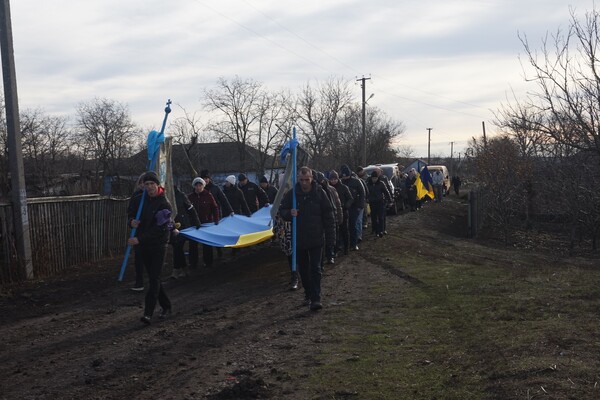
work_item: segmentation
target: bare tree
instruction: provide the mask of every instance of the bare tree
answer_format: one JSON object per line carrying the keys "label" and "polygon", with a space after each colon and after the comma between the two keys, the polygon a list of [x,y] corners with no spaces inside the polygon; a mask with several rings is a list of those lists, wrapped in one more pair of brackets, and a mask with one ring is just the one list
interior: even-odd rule
{"label": "bare tree", "polygon": [[288,137],[288,133],[293,125],[294,110],[289,101],[291,95],[282,91],[274,93],[263,93],[260,97],[258,106],[259,116],[257,123],[256,146],[259,151],[256,159],[254,160],[259,174],[264,174],[267,167],[274,168],[277,161],[277,157],[271,157],[271,165],[266,165],[270,155],[275,155],[281,147]]}
{"label": "bare tree", "polygon": [[179,105],[177,106],[182,110],[184,115],[176,119],[172,122],[170,127],[172,132],[173,143],[181,145],[183,149],[193,176],[197,176],[198,174],[191,160],[191,152],[198,143],[206,142],[209,136],[203,132],[201,123],[197,112],[190,113],[186,109]]}
{"label": "bare tree", "polygon": [[114,100],[102,98],[96,98],[88,102],[81,103],[76,107],[78,128],[75,135],[81,151],[84,157],[93,161],[95,166],[93,171],[100,191],[104,176],[114,175],[118,176],[117,161],[131,155],[136,141],[141,134],[136,125],[132,122],[128,107]]}
{"label": "bare tree", "polygon": [[526,109],[532,110],[533,114],[543,116],[543,119],[530,121],[536,128],[556,141],[580,150],[593,152],[600,155],[600,75],[597,68],[600,57],[600,15],[595,9],[585,13],[583,20],[579,20],[572,9],[570,24],[566,31],[559,30],[551,37],[546,36],[543,40],[539,52],[531,47],[525,35],[519,36],[524,48],[528,63],[532,70],[531,75],[526,72],[526,79],[537,83],[537,91],[532,91]]}
{"label": "bare tree", "polygon": [[246,151],[245,147],[252,144],[256,135],[256,125],[260,117],[260,105],[263,92],[261,83],[249,79],[243,81],[238,75],[230,81],[222,77],[218,79],[216,89],[204,89],[204,105],[210,112],[217,112],[217,119],[209,124],[209,129],[213,131],[221,141],[232,141],[238,143],[239,152],[242,168],[247,168]]}
{"label": "bare tree", "polygon": [[71,143],[71,135],[70,131],[67,127],[67,118],[63,116],[51,116],[46,114],[40,109],[22,111],[20,118],[23,153],[24,161],[30,174],[29,179],[33,178],[43,187],[48,187],[51,178],[55,178],[60,171],[60,162],[65,160],[68,154]]}
{"label": "bare tree", "polygon": [[298,97],[298,103],[297,113],[299,129],[302,137],[301,143],[311,152],[314,158],[314,168],[321,169],[326,166],[326,161],[332,149],[339,149],[339,143],[337,139],[340,133],[340,122],[344,110],[352,104],[353,95],[349,87],[349,82],[344,80],[331,78],[324,83],[313,86],[308,82]]}

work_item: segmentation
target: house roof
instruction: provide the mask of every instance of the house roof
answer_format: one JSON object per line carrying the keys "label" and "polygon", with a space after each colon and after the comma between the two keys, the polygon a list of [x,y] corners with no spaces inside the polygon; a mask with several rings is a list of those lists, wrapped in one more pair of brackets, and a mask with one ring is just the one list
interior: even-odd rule
{"label": "house roof", "polygon": [[[236,142],[219,142],[215,143],[197,143],[190,150],[189,155],[190,161],[198,174],[202,170],[207,169],[212,173],[228,173],[254,171],[257,169],[257,163],[261,155],[260,151],[248,145],[243,145]],[[177,175],[184,174],[191,174],[191,170],[185,152],[184,145],[178,144],[172,145],[172,165],[173,173]],[[142,171],[146,168],[147,160],[147,151],[143,150],[123,162],[123,169],[131,172],[138,171]],[[272,165],[273,156],[263,155],[266,159],[265,167],[268,168]],[[244,163],[242,157],[242,153],[245,158]]]}

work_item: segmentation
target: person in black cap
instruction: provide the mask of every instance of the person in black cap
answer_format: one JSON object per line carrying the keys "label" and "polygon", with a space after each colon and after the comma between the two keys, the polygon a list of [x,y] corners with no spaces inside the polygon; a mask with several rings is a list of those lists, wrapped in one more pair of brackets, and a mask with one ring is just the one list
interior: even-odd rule
{"label": "person in black cap", "polygon": [[359,166],[356,170],[356,175],[363,187],[365,191],[365,201],[362,209],[359,209],[359,216],[357,220],[356,226],[357,230],[357,242],[360,243],[363,237],[363,229],[366,229],[368,226],[368,218],[366,210],[367,210],[368,196],[368,189],[366,180],[367,178],[366,173],[363,168],[364,167]]}
{"label": "person in black cap", "polygon": [[138,194],[132,201],[128,210],[130,228],[137,228],[136,236],[128,238],[127,244],[138,248],[138,252],[141,256],[148,275],[149,283],[149,288],[146,294],[144,314],[140,321],[150,325],[157,300],[162,308],[160,315],[161,319],[166,318],[171,312],[171,303],[162,285],[160,277],[165,258],[167,246],[171,232],[178,234],[174,228],[172,216],[172,207],[165,195],[165,191],[160,185],[160,181],[156,173],[151,171],[144,174],[142,179],[146,193],[139,221],[135,219],[143,194]]}
{"label": "person in black cap", "polygon": [[238,186],[243,193],[247,204],[252,214],[261,208],[269,204],[269,200],[264,190],[254,183],[249,181],[246,175],[241,172],[238,177]]}
{"label": "person in black cap", "polygon": [[392,198],[388,188],[380,178],[380,173],[376,170],[371,172],[371,176],[368,182],[369,192],[369,202],[371,209],[371,219],[374,233],[379,237],[383,237],[385,227],[384,220],[386,209],[386,204],[392,200]]}
{"label": "person in black cap", "polygon": [[342,222],[337,225],[336,246],[336,250],[343,250],[344,255],[348,255],[349,243],[349,230],[348,221],[349,209],[354,201],[351,193],[347,186],[340,181],[338,173],[333,169],[329,174],[329,183],[337,192],[342,208]]}
{"label": "person in black cap", "polygon": [[260,179],[259,183],[260,187],[264,190],[267,195],[269,202],[269,203],[273,203],[278,191],[274,186],[270,185],[268,179],[264,176]]}

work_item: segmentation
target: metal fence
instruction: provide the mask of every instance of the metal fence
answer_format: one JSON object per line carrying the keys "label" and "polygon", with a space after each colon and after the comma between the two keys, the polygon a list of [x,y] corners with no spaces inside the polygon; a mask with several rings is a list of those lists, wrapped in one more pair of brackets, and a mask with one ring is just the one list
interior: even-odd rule
{"label": "metal fence", "polygon": [[[124,253],[128,230],[126,224],[128,199],[118,199],[97,195],[57,197],[49,198],[28,198],[29,225],[31,241],[33,272],[36,278],[53,276],[73,265],[97,261]],[[13,226],[12,204],[0,203],[0,230],[1,237],[0,260],[0,285],[21,280],[25,277],[18,266]]]}

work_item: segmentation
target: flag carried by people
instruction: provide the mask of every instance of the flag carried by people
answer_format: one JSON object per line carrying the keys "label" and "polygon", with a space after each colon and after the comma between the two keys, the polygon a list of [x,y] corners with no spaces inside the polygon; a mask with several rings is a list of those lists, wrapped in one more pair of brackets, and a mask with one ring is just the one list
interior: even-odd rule
{"label": "flag carried by people", "polygon": [[429,196],[433,201],[434,197],[433,186],[433,181],[430,173],[426,165],[416,176],[416,180],[415,184],[417,192],[417,200],[422,200],[425,196]]}
{"label": "flag carried by people", "polygon": [[249,217],[242,215],[234,215],[226,217],[220,220],[218,224],[211,223],[203,223],[200,228],[192,227],[182,230],[179,234],[191,240],[215,247],[220,247],[239,248],[251,246],[265,241],[273,237],[272,222],[270,213],[272,205],[260,209],[254,213]]}

